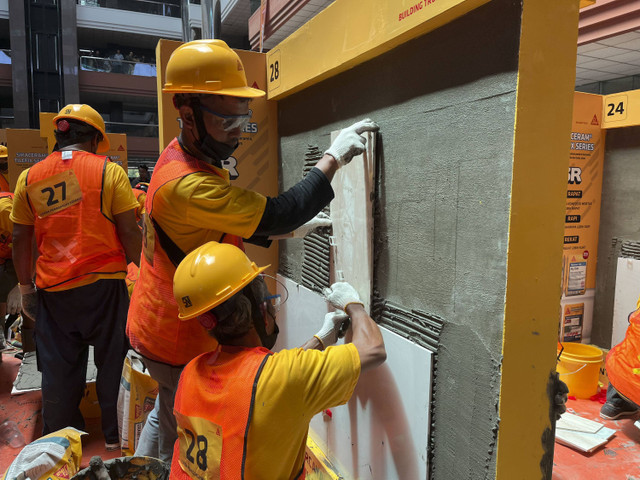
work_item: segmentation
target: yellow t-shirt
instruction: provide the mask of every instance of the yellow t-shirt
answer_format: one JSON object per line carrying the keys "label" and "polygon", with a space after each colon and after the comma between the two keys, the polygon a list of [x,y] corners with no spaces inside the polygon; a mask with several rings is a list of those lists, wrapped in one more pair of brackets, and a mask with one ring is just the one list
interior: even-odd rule
{"label": "yellow t-shirt", "polygon": [[197,172],[174,180],[159,188],[154,197],[151,215],[171,239],[186,253],[209,241],[220,241],[224,232],[246,238],[252,236],[260,221],[266,205],[266,197],[256,192],[229,185],[229,171],[213,167],[219,175],[203,172]]}
{"label": "yellow t-shirt", "polygon": [[[134,195],[127,176],[123,168],[118,164],[111,162],[107,162],[104,174],[102,194],[102,213],[108,218],[113,221],[115,215],[137,208],[139,205]],[[25,225],[34,225],[35,216],[28,199],[26,188],[26,179],[29,169],[25,169],[19,176],[14,194],[13,209],[9,219],[14,223]],[[127,276],[125,271],[112,274],[99,274],[82,277],[76,280],[67,282],[62,287],[46,289],[50,291],[65,290],[78,287],[92,283],[100,279],[123,279]]]}
{"label": "yellow t-shirt", "polygon": [[344,345],[328,347],[325,351],[296,349],[284,350],[274,354],[268,358],[259,377],[248,440],[246,463],[246,477],[253,479],[292,479],[302,470],[309,422],[314,415],[325,409],[346,403],[352,395],[360,374],[360,358],[356,347],[350,343]]}
{"label": "yellow t-shirt", "polygon": [[9,219],[12,211],[13,202],[11,198],[6,197],[4,198],[0,198],[0,237],[5,238],[7,236],[12,234],[13,228],[13,222]]}

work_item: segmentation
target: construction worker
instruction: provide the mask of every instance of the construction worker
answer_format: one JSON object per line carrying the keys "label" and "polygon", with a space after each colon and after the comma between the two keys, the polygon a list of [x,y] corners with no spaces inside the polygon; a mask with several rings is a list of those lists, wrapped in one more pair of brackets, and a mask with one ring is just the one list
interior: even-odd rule
{"label": "construction worker", "polygon": [[623,340],[612,348],[607,355],[605,363],[609,384],[607,391],[607,398],[600,411],[600,416],[609,420],[614,420],[623,417],[635,416],[640,410],[640,297],[637,302],[636,310],[629,315],[629,324]]}
{"label": "construction worker", "polygon": [[[272,297],[260,275],[265,268],[256,266],[236,246],[210,242],[191,252],[177,268],[174,279],[174,295],[179,307],[179,318],[183,321],[198,320],[219,343],[215,350],[198,356],[184,367],[177,391],[174,406],[178,429],[171,469],[171,479],[206,478],[235,479],[241,478],[302,479],[305,448],[309,422],[314,415],[328,408],[346,403],[351,396],[362,371],[376,367],[385,362],[386,354],[381,331],[365,310],[355,289],[346,282],[335,283],[326,293],[326,298],[338,311],[327,314],[322,329],[300,348],[271,352],[277,337],[276,313],[268,299]],[[352,341],[343,345],[331,346],[337,341],[341,325],[349,316],[351,320]]]}
{"label": "construction worker", "polygon": [[[21,310],[21,296],[18,286],[18,282],[12,260],[12,238],[13,224],[10,219],[13,203],[13,193],[2,191],[0,194],[0,320],[0,325],[1,329],[0,334],[0,350],[3,350],[5,346],[5,318],[8,313],[14,321]],[[33,326],[24,322],[21,331],[22,337],[23,351],[28,352],[36,350],[33,341]]]}
{"label": "construction worker", "polygon": [[8,148],[4,145],[0,145],[0,192],[11,192],[10,186],[8,180]]}
{"label": "construction worker", "polygon": [[135,453],[170,461],[176,436],[176,426],[173,414],[173,400],[181,369],[195,356],[215,348],[216,340],[206,335],[198,321],[178,322],[178,304],[173,301],[172,281],[175,268],[187,253],[212,240],[243,246],[243,240],[266,247],[273,238],[281,235],[302,237],[316,227],[331,224],[327,219],[313,218],[334,198],[330,182],[335,172],[364,150],[365,140],[361,133],[378,130],[378,126],[372,120],[364,120],[342,131],[322,158],[301,182],[276,198],[268,198],[258,193],[230,185],[229,171],[222,168],[222,161],[228,158],[237,147],[243,129],[250,119],[249,100],[265,95],[263,91],[248,87],[243,65],[239,57],[222,40],[199,40],[184,44],[175,50],[167,64],[163,92],[174,93],[173,102],[179,113],[182,129],[180,136],[169,143],[156,163],[147,194],[143,249],[139,280],[133,292],[127,325],[127,331],[132,347],[144,357],[150,374],[160,385],[155,409],[149,414]]}
{"label": "construction worker", "polygon": [[[88,105],[72,104],[63,108],[53,120],[59,149],[21,174],[17,183],[11,219],[14,223],[13,257],[22,295],[22,313],[36,322],[37,365],[42,373],[43,434],[69,426],[84,429],[84,421],[78,407],[84,392],[89,344],[93,346],[97,373],[96,388],[102,414],[102,427],[107,449],[119,449],[117,418],[117,397],[123,362],[128,348],[125,327],[129,299],[124,279],[127,271],[127,261],[139,262],[141,247],[141,232],[135,221],[136,201],[124,169],[95,152],[105,152],[110,147],[102,117]],[[34,283],[32,242],[35,237],[38,253]]]}

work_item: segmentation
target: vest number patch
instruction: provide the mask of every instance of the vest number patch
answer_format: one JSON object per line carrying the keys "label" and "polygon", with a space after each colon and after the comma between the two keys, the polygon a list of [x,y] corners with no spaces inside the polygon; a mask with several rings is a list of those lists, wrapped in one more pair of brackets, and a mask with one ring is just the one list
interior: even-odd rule
{"label": "vest number patch", "polygon": [[78,180],[73,171],[74,170],[67,170],[31,184],[27,188],[27,193],[36,212],[39,218],[43,218],[47,216],[65,209],[81,201],[82,199],[82,191]]}
{"label": "vest number patch", "polygon": [[222,448],[222,427],[202,418],[186,416],[174,411],[177,421],[180,452],[179,463],[183,470],[193,478],[199,480],[212,480],[220,478],[220,467]]}

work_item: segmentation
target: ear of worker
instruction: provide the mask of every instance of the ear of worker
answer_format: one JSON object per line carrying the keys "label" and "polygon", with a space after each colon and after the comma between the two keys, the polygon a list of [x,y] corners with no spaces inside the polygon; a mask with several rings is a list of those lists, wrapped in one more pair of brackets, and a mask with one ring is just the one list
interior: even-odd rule
{"label": "ear of worker", "polygon": [[342,130],[325,153],[334,157],[340,167],[349,163],[353,157],[360,154],[364,151],[366,143],[366,139],[362,134],[366,132],[375,132],[379,130],[378,124],[371,119],[367,118],[356,123]]}

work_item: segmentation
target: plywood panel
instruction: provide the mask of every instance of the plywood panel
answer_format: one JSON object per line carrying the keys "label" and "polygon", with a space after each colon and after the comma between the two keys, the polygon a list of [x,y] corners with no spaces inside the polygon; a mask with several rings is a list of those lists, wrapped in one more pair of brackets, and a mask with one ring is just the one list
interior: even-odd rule
{"label": "plywood panel", "polygon": [[[329,206],[335,242],[333,249],[334,269],[332,277],[334,281],[347,281],[355,287],[364,303],[366,311],[370,311],[373,275],[372,242],[373,232],[373,209],[375,166],[375,134],[366,133],[367,142],[365,150],[362,155],[354,157],[348,165],[338,170],[332,182],[335,197]],[[339,130],[331,134],[332,142],[338,136]]]}
{"label": "plywood panel", "polygon": [[[432,353],[381,327],[388,355],[387,361],[380,367],[362,374],[351,400],[345,405],[332,408],[332,419],[320,414],[312,418],[310,434],[345,478],[378,480],[399,479],[426,479],[428,469],[427,454],[430,419]],[[330,310],[322,296],[284,277],[278,275],[279,293],[283,294],[286,286],[289,297],[277,316],[281,331],[275,350],[300,346],[320,329],[325,313]]]}

